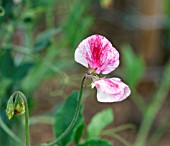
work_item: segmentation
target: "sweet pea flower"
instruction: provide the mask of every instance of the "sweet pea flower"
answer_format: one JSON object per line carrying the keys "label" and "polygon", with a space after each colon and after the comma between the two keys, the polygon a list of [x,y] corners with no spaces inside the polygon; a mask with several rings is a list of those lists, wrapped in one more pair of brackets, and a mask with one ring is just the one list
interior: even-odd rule
{"label": "sweet pea flower", "polygon": [[105,37],[100,35],[92,35],[81,42],[75,52],[75,61],[79,63],[88,68],[89,67],[94,70],[96,74],[107,74],[111,72],[117,68],[119,64],[119,53]]}
{"label": "sweet pea flower", "polygon": [[119,64],[119,53],[112,45],[109,40],[108,40],[103,36],[95,34],[85,39],[80,43],[75,51],[75,61],[88,68],[88,71],[86,75],[87,77],[91,77],[93,80],[92,85],[91,83],[92,88],[96,87],[97,89],[97,100],[100,102],[116,102],[121,101],[127,98],[130,94],[130,88],[118,78],[100,78],[96,75],[99,74],[107,74],[111,72],[117,68]]}
{"label": "sweet pea flower", "polygon": [[118,78],[100,78],[102,79],[95,80],[92,84],[92,88],[96,87],[98,91],[97,94],[97,100],[100,102],[114,102],[121,101],[125,99],[130,95],[130,91],[129,87],[125,84]]}

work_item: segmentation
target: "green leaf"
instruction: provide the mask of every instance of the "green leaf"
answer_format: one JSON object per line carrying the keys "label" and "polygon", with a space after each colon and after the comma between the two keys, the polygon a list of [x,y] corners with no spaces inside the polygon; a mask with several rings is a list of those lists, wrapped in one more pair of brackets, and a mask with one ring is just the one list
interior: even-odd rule
{"label": "green leaf", "polygon": [[13,72],[14,67],[14,63],[13,59],[11,55],[11,51],[7,51],[4,53],[3,51],[0,57],[0,71],[2,75],[9,78]]}
{"label": "green leaf", "polygon": [[81,125],[77,128],[74,139],[75,143],[78,144],[83,134],[84,128],[85,130],[85,125],[84,120]]}
{"label": "green leaf", "polygon": [[107,108],[109,109],[106,109],[96,114],[92,119],[89,125],[88,124],[87,133],[87,137],[88,139],[92,138],[97,137],[100,133],[106,126],[112,122],[113,122],[113,113],[111,108]]}
{"label": "green leaf", "polygon": [[0,73],[4,76],[10,79],[16,80],[20,80],[27,75],[27,73],[29,70],[33,65],[32,63],[25,63],[20,65],[16,67],[14,63],[13,59],[11,55],[11,52],[10,51],[6,51],[5,54],[3,52],[0,56]]}
{"label": "green leaf", "polygon": [[137,56],[133,51],[131,47],[128,45],[124,45],[122,48],[122,57],[123,61],[122,59],[124,69],[123,73],[124,73],[129,86],[131,87],[131,89],[135,88],[137,84],[141,78],[144,73],[144,63],[141,57]]}
{"label": "green leaf", "polygon": [[22,64],[15,68],[15,70],[14,70],[12,75],[11,75],[14,80],[22,80],[27,74],[29,70],[33,65],[32,63],[25,63],[23,64]]}
{"label": "green leaf", "polygon": [[[55,121],[54,126],[55,136],[58,137],[65,131],[70,124],[72,120],[75,113],[76,105],[77,107],[77,102],[78,92],[73,92],[62,105],[58,110],[55,117]],[[61,145],[66,146],[72,141],[75,135],[77,128],[81,125],[83,120],[82,111],[81,111],[76,122],[74,126],[71,130],[68,135],[64,136],[66,137],[61,140]]]}
{"label": "green leaf", "polygon": [[114,146],[109,142],[104,140],[96,139],[92,139],[88,141],[86,141],[86,142],[82,144],[78,144],[77,146]]}
{"label": "green leaf", "polygon": [[51,41],[50,41],[52,37],[61,31],[61,27],[57,27],[59,28],[53,28],[45,31],[38,35],[35,40],[34,49],[35,52],[38,52],[46,48],[50,45]]}

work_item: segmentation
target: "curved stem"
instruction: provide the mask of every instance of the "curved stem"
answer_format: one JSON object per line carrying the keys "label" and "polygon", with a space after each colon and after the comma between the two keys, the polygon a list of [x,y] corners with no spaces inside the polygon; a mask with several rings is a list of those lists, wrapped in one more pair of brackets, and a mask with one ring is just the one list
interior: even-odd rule
{"label": "curved stem", "polygon": [[29,113],[27,101],[25,96],[24,95],[25,107],[25,123],[26,129],[25,130],[26,134],[25,132],[26,138],[26,146],[29,146],[30,145],[29,136]]}
{"label": "curved stem", "polygon": [[51,142],[46,145],[51,146],[58,143],[60,141],[68,134],[76,122],[77,119],[79,114],[81,102],[83,89],[86,77],[85,75],[82,80],[82,81],[79,94],[78,99],[76,110],[73,118],[69,126],[68,127],[58,138]]}
{"label": "curved stem", "polygon": [[26,146],[30,146],[29,133],[29,113],[27,100],[25,96],[22,92],[18,91],[17,91],[13,94],[17,94],[21,95],[22,99],[24,100],[25,108],[25,132]]}

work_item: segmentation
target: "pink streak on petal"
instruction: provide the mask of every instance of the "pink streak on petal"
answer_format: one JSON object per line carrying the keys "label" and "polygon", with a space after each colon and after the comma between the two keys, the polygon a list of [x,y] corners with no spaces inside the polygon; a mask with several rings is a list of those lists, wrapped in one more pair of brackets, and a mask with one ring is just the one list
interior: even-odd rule
{"label": "pink streak on petal", "polygon": [[97,80],[92,83],[92,88],[95,87],[97,88],[97,100],[100,102],[117,102],[121,101],[125,99],[129,96],[131,92],[129,87],[118,78],[105,78]]}
{"label": "pink streak on petal", "polygon": [[100,35],[92,35],[81,42],[75,52],[75,60],[86,67],[88,67],[88,63],[92,69],[97,69],[96,72],[97,74],[101,73],[103,74],[107,74],[111,72],[117,68],[119,64],[119,53],[105,37]]}

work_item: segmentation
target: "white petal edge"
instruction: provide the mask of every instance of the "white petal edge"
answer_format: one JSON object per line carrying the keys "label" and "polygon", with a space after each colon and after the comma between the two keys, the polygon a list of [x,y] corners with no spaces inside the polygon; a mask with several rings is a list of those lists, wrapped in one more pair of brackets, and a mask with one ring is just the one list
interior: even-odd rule
{"label": "white petal edge", "polygon": [[[130,95],[131,91],[129,87],[118,78],[113,78],[109,79],[105,78],[104,79],[100,79],[95,82],[95,80],[92,84],[92,88],[94,88],[96,85],[97,91],[97,100],[100,102],[110,103],[113,102],[119,102],[125,99]],[[106,87],[110,85],[107,85],[107,83],[103,82],[106,80],[114,80],[116,81],[120,88],[116,90],[114,88]],[[114,94],[114,89],[115,91],[115,92]],[[111,90],[113,91],[110,91]]]}

